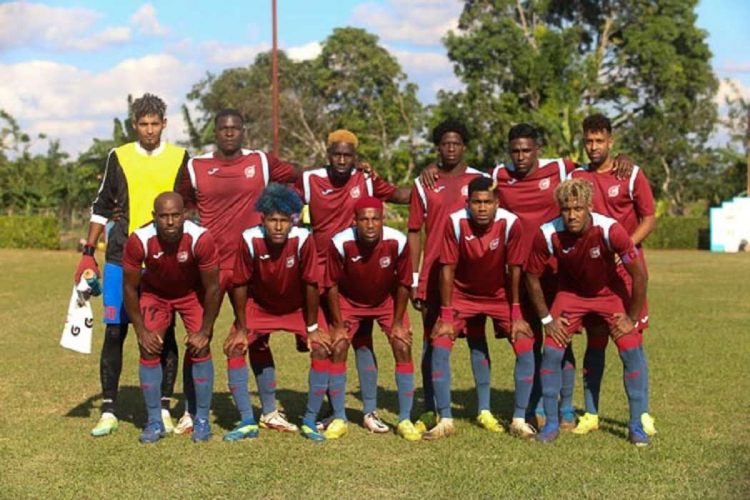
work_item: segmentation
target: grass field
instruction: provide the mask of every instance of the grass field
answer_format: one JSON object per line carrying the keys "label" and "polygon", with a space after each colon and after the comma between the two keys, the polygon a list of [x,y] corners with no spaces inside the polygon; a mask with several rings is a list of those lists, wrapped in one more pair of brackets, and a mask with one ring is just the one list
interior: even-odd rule
{"label": "grass field", "polygon": [[[646,340],[651,369],[651,408],[660,432],[650,449],[637,449],[625,441],[627,410],[621,379],[621,364],[610,346],[601,405],[604,430],[585,437],[565,434],[551,446],[485,433],[471,423],[476,407],[466,345],[459,341],[454,356],[454,412],[458,420],[458,435],[438,442],[407,443],[393,435],[370,435],[360,427],[361,411],[356,374],[350,367],[347,402],[351,433],[342,440],[316,445],[297,436],[264,431],[258,440],[224,444],[219,437],[237,418],[226,387],[225,362],[216,354],[217,377],[213,409],[213,441],[199,445],[176,435],[150,447],[136,442],[145,414],[137,380],[137,348],[132,333],[127,342],[120,401],[122,422],[117,434],[96,440],[88,435],[99,413],[98,353],[103,327],[95,329],[95,354],[87,356],[63,350],[58,344],[77,256],[70,252],[0,251],[0,274],[2,278],[0,326],[0,497],[212,497],[436,497],[591,497],[750,498],[750,332],[750,255],[649,251],[651,324]],[[305,405],[308,358],[295,352],[291,336],[280,334],[273,338],[279,375],[278,399],[292,419],[297,419]],[[493,358],[493,409],[507,425],[512,405],[512,352],[506,343],[495,341],[490,345]],[[396,400],[392,361],[383,337],[376,337],[380,367],[381,406],[389,423],[395,423]],[[230,307],[225,307],[217,325],[219,340],[229,325]],[[576,405],[582,406],[580,379],[576,389]],[[577,341],[576,355],[581,361],[583,342]]]}

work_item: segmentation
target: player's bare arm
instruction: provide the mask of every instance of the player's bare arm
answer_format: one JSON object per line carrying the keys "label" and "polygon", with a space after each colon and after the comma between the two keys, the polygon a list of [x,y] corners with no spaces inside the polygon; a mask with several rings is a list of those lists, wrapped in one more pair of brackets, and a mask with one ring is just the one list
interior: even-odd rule
{"label": "player's bare arm", "polygon": [[151,356],[156,356],[160,354],[163,342],[162,336],[157,332],[150,331],[145,328],[144,320],[140,308],[138,291],[141,279],[141,271],[125,267],[124,270],[124,282],[123,287],[124,303],[127,313],[136,332],[139,344],[143,352]]}
{"label": "player's bare arm", "polygon": [[201,282],[204,290],[203,315],[201,328],[196,332],[187,332],[186,346],[194,356],[204,355],[207,351],[213,332],[213,327],[219,311],[221,297],[219,285],[219,268],[217,267],[204,271],[200,271]]}
{"label": "player's bare arm", "polygon": [[423,307],[423,304],[421,300],[417,299],[418,273],[422,249],[421,244],[421,231],[415,231],[409,230],[407,236],[407,242],[409,249],[410,258],[412,263],[412,268],[414,271],[414,278],[410,294],[410,298],[413,306],[417,311],[422,311]]}
{"label": "player's bare arm", "polygon": [[566,347],[570,341],[570,337],[566,329],[568,322],[564,317],[553,318],[546,303],[539,278],[539,275],[527,272],[525,275],[526,279],[526,286],[531,301],[542,322],[545,335],[550,337],[562,348]]}
{"label": "player's bare arm", "polygon": [[329,356],[332,349],[332,342],[330,336],[318,326],[317,320],[319,305],[319,292],[316,283],[306,283],[305,298],[305,314],[307,329],[307,343],[309,349],[314,350],[314,344],[321,346]]}
{"label": "player's bare arm", "polygon": [[348,342],[348,338],[347,331],[344,324],[343,317],[341,313],[338,286],[335,285],[328,289],[326,296],[332,322],[332,327],[330,332],[331,344],[334,345],[340,342]]}
{"label": "player's bare arm", "polygon": [[615,314],[616,323],[611,327],[611,333],[614,339],[617,339],[623,335],[630,333],[636,327],[641,315],[646,300],[647,282],[647,276],[641,259],[635,258],[627,262],[623,258],[623,264],[630,275],[632,279],[632,295],[628,312],[627,314]]}
{"label": "player's bare arm", "polygon": [[246,353],[248,347],[247,334],[247,327],[246,308],[248,297],[248,284],[241,284],[233,287],[230,291],[229,295],[235,315],[234,328],[232,328],[224,344],[224,351],[226,355],[231,357]]}
{"label": "player's bare arm", "polygon": [[631,236],[634,244],[638,245],[644,241],[648,236],[656,227],[656,215],[647,215],[642,218],[639,223],[635,230]]}
{"label": "player's bare arm", "polygon": [[452,296],[456,265],[454,264],[446,264],[441,267],[439,282],[439,286],[441,303],[441,313],[432,333],[432,338],[447,337],[455,340],[456,334],[453,324]]}
{"label": "player's bare arm", "polygon": [[520,299],[520,287],[522,276],[522,268],[518,265],[510,265],[511,290],[511,342],[515,342],[518,336],[521,335],[526,337],[533,338],[533,333],[528,323],[524,320],[521,312]]}
{"label": "player's bare arm", "polygon": [[412,344],[412,331],[404,326],[404,319],[409,299],[410,291],[408,287],[399,284],[395,293],[394,308],[394,321],[391,334],[392,338],[405,344],[410,348]]}

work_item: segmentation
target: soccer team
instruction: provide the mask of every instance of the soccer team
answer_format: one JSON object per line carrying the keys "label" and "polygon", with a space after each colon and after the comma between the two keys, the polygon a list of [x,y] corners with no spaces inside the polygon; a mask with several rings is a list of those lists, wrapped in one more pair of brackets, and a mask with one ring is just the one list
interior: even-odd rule
{"label": "soccer team", "polygon": [[[655,226],[653,196],[643,172],[627,156],[612,157],[612,129],[608,118],[596,113],[583,121],[584,146],[591,164],[579,166],[565,159],[539,159],[541,140],[535,127],[522,123],[511,128],[507,142],[512,163],[495,167],[492,176],[467,166],[463,158],[469,137],[463,124],[448,119],[432,131],[439,162],[425,169],[411,190],[390,185],[357,158],[357,136],[343,129],[328,136],[328,166],[306,170],[261,151],[243,149],[244,121],[239,111],[223,110],[214,117],[216,151],[192,158],[181,149],[161,141],[167,107],[160,98],[147,93],[132,104],[137,141],[112,150],[92,213],[88,237],[75,277],[90,268],[99,272],[93,249],[109,222],[104,271],[105,334],[101,357],[102,415],[91,435],[104,436],[117,429],[116,398],[128,323],[133,323],[140,349],[139,375],[148,415],[140,442],[156,442],[170,432],[191,433],[194,441],[209,440],[214,371],[210,344],[223,296],[228,295],[236,318],[224,343],[229,387],[239,415],[239,424],[222,438],[227,441],[258,437],[260,428],[297,432],[314,441],[342,438],[348,431],[345,401],[348,347],[354,348],[366,429],[377,434],[391,431],[376,412],[378,367],[373,348],[373,326],[376,321],[392,346],[399,406],[396,433],[408,441],[441,439],[456,433],[451,410],[451,350],[457,338],[466,337],[477,394],[477,425],[491,432],[505,432],[491,410],[490,354],[484,327],[489,316],[497,338],[507,338],[516,356],[514,410],[509,430],[516,436],[550,443],[564,428],[583,435],[599,428],[598,402],[608,340],[611,336],[623,362],[623,379],[630,410],[629,441],[646,447],[656,430],[648,409],[648,367],[641,338],[648,323],[646,299],[647,274],[641,243]],[[276,406],[276,366],[268,336],[277,330],[295,333],[298,351],[310,353],[307,406],[298,428]],[[422,317],[423,335],[421,365],[424,407],[416,422],[411,417],[415,389],[411,330],[407,309],[409,300]],[[179,363],[173,323],[177,312],[187,331],[182,372],[187,411],[174,427],[169,409]],[[572,402],[576,366],[570,342],[584,327],[588,338],[583,370],[585,412],[577,421]],[[384,225],[384,201],[409,205],[408,235]],[[256,380],[262,414],[256,422],[248,391],[249,371],[246,355]],[[308,206],[311,231],[298,224],[303,204]],[[319,420],[324,399],[328,399],[331,414]]]}

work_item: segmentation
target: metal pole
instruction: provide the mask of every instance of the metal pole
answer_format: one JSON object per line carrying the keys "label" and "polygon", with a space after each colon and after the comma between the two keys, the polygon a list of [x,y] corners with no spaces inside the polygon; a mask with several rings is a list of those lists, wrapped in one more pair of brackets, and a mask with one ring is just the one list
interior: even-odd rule
{"label": "metal pole", "polygon": [[273,36],[272,61],[272,116],[273,138],[273,153],[280,156],[279,141],[279,93],[278,70],[278,52],[277,29],[277,5],[276,0],[272,0],[272,14]]}

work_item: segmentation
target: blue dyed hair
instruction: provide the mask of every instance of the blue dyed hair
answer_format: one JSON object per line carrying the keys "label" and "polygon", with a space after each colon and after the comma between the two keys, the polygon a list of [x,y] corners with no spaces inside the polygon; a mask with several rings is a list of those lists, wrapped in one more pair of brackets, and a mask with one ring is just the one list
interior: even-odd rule
{"label": "blue dyed hair", "polygon": [[303,207],[303,203],[297,193],[292,189],[284,185],[277,183],[270,183],[265,189],[255,205],[256,210],[265,215],[269,215],[273,213],[279,213],[290,216],[299,213]]}

